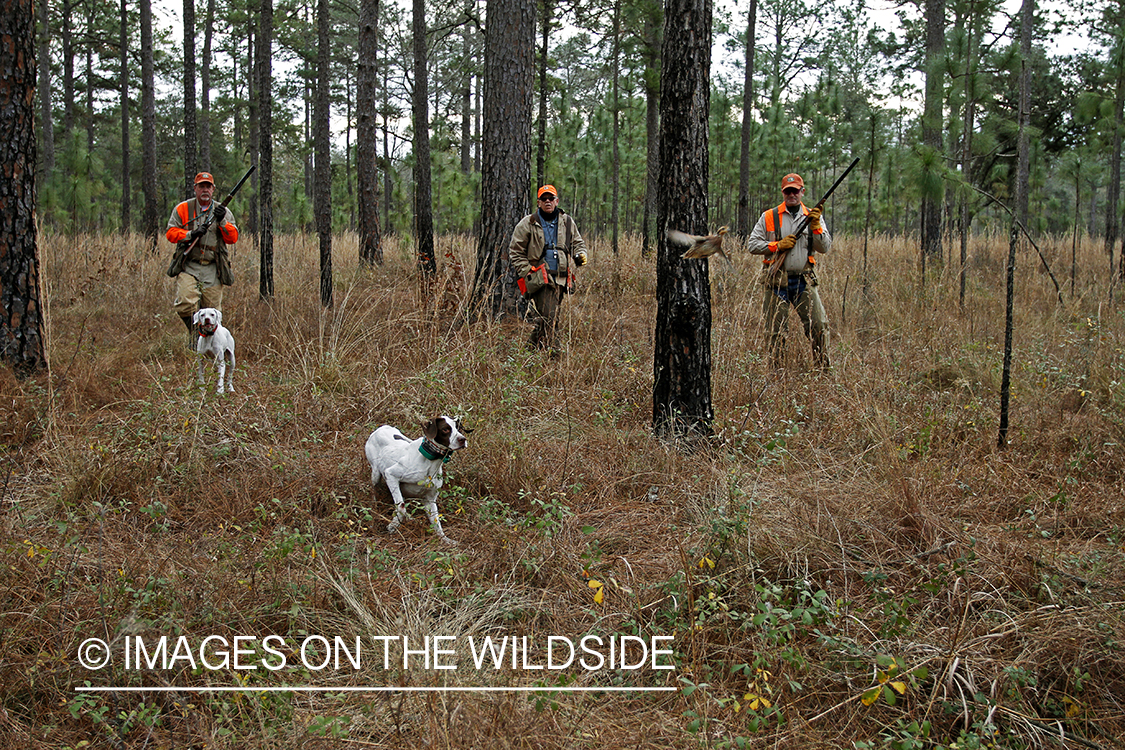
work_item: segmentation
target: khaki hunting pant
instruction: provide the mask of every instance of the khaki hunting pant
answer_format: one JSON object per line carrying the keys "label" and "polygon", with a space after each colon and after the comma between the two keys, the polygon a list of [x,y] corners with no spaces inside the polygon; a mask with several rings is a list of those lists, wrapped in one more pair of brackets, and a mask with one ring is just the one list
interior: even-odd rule
{"label": "khaki hunting pant", "polygon": [[564,291],[564,287],[552,282],[531,296],[528,317],[535,326],[528,343],[529,348],[537,348],[546,350],[552,353],[558,353],[557,334],[557,326],[560,308]]}
{"label": "khaki hunting pant", "polygon": [[196,277],[185,271],[176,276],[175,297],[173,304],[174,311],[181,317],[191,318],[197,310],[209,307],[222,310],[223,286],[218,283],[212,285],[204,286]]}
{"label": "khaki hunting pant", "polygon": [[[805,334],[810,341],[816,366],[824,371],[830,367],[828,352],[829,338],[829,328],[826,313],[814,283],[809,283],[792,304],[802,322]],[[788,320],[788,310],[791,303],[772,288],[766,288],[763,303],[763,311],[766,324],[770,365],[775,368],[780,365],[784,334]]]}

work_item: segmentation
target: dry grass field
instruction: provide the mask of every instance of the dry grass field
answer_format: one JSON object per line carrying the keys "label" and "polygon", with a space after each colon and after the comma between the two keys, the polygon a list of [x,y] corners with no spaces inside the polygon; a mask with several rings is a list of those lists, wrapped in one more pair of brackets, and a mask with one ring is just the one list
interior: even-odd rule
{"label": "dry grass field", "polygon": [[[1077,297],[1069,292],[1070,240],[1043,243],[1066,297],[1062,306],[1033,253],[1018,258],[1010,442],[997,448],[1007,238],[974,241],[965,308],[959,309],[957,276],[948,267],[920,284],[914,245],[898,237],[872,240],[864,287],[861,241],[843,236],[822,263],[821,287],[832,324],[833,371],[815,374],[795,317],[784,370],[770,373],[763,356],[755,259],[712,262],[714,440],[688,449],[656,440],[650,430],[655,276],[634,240],[616,262],[600,242],[564,311],[566,353],[556,361],[524,349],[529,326],[516,322],[453,326],[440,305],[445,281],[458,292],[464,280],[446,258],[434,302],[424,298],[406,247],[389,242],[384,267],[358,269],[355,236],[335,241],[335,308],[319,306],[316,238],[277,238],[275,301],[257,301],[257,251],[245,238],[233,258],[238,283],[227,291],[223,320],[238,342],[234,394],[196,387],[184,329],[171,312],[166,243],[150,258],[138,237],[45,237],[40,245],[49,316],[50,374],[21,383],[1,372],[0,746],[7,748],[772,748],[1122,748],[1125,727],[1125,304],[1112,302],[1100,246],[1091,239],[1078,248]],[[449,464],[439,506],[455,548],[435,540],[420,509],[392,536],[389,498],[374,499],[362,445],[375,426],[389,422],[416,436],[420,420],[446,412],[474,427],[470,445]],[[556,643],[627,644],[627,657],[541,670],[549,637]],[[529,646],[515,663],[475,665],[470,647],[488,637]],[[472,275],[476,245],[456,236],[437,245]],[[90,637],[109,644],[110,665],[88,670],[79,660]],[[362,659],[323,663],[326,643],[353,645],[359,637]],[[639,644],[672,651],[653,664]]]}

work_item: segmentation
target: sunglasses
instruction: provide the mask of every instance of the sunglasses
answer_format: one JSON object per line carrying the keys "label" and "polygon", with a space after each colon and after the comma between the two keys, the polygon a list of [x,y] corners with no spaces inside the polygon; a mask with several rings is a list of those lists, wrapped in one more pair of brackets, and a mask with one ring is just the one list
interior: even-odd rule
{"label": "sunglasses", "polygon": [[539,198],[539,202],[551,202],[558,199],[555,195],[545,194]]}
{"label": "sunglasses", "polygon": [[788,195],[794,195],[798,194],[801,190],[794,188],[787,188],[783,190],[783,194]]}

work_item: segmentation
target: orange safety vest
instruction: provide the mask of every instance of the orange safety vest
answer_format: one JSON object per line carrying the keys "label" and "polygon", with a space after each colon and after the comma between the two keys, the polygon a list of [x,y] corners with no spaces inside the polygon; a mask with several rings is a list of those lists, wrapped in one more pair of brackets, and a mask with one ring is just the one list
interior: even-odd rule
{"label": "orange safety vest", "polygon": [[[781,239],[780,232],[781,221],[780,216],[782,212],[787,210],[784,202],[774,208],[765,212],[764,216],[765,226],[767,233],[767,239],[771,234],[775,238],[769,242],[775,245],[774,249],[776,252],[776,243]],[[809,243],[808,258],[809,263],[815,265],[814,251],[810,239]],[[766,256],[763,259],[763,264],[767,266],[773,262],[773,258]],[[802,214],[808,216],[809,210],[802,202],[801,206]]]}

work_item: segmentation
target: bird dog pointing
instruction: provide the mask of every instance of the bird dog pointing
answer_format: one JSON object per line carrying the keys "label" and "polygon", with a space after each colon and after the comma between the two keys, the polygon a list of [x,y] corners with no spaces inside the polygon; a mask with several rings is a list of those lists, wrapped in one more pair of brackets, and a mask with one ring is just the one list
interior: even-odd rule
{"label": "bird dog pointing", "polygon": [[395,516],[386,529],[393,534],[407,516],[405,505],[406,498],[422,500],[434,533],[446,544],[457,544],[443,532],[436,504],[437,494],[443,484],[443,465],[452,458],[455,451],[467,447],[470,429],[461,427],[454,419],[444,415],[432,418],[422,425],[424,435],[412,441],[394,427],[387,425],[381,426],[370,435],[365,446],[366,457],[371,466],[372,481],[377,487],[380,479],[385,481],[395,504]]}

